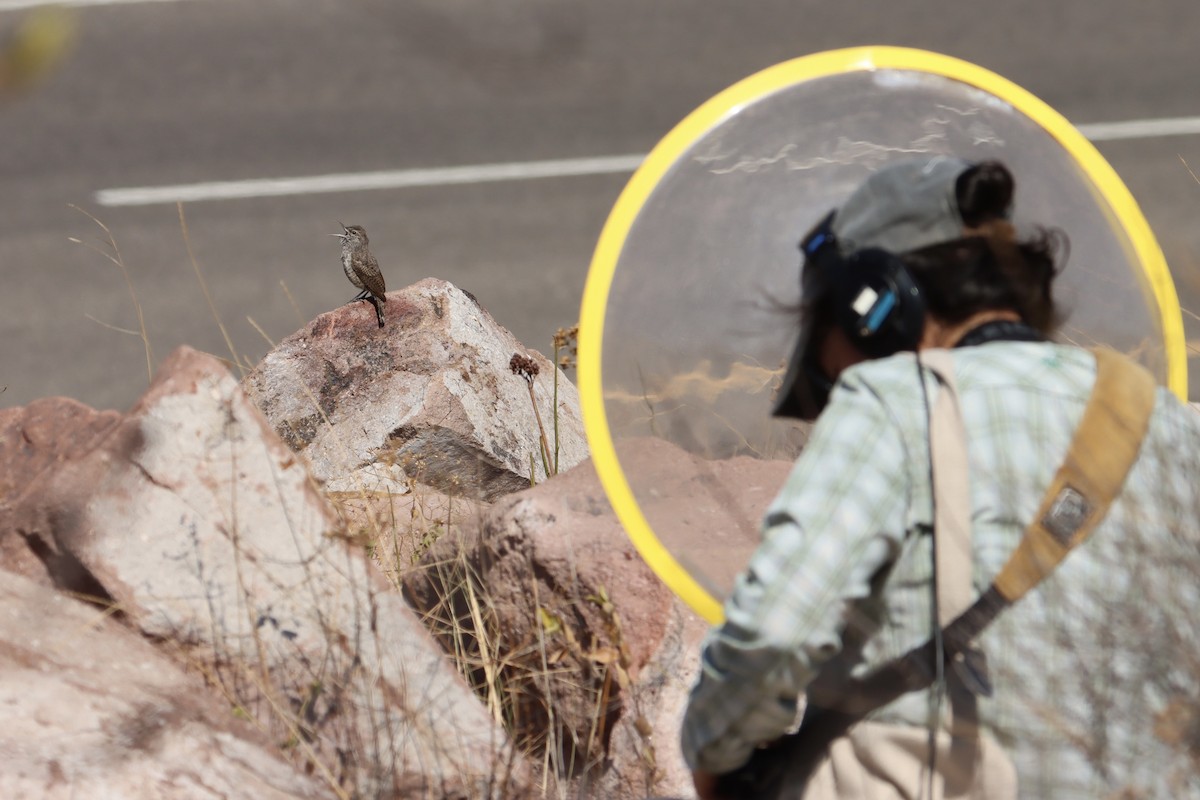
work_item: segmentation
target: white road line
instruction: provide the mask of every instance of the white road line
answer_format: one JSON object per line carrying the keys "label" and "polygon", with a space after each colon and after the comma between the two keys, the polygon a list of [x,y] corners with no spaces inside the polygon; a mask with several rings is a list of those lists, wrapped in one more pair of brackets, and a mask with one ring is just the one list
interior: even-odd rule
{"label": "white road line", "polygon": [[1079,131],[1093,142],[1113,141],[1127,139],[1153,138],[1200,134],[1200,117],[1146,119],[1121,122],[1085,124],[1077,126]]}
{"label": "white road line", "polygon": [[[644,155],[618,156],[403,170],[331,174],[314,176],[215,182],[153,187],[112,188],[96,192],[95,201],[100,205],[109,207],[299,195],[367,190],[424,187],[633,172],[644,159]],[[1077,127],[1082,133],[1094,142],[1200,134],[1200,117],[1187,117],[1086,124]]]}
{"label": "white road line", "polygon": [[479,165],[454,167],[335,174],[274,179],[257,179],[156,187],[107,189],[96,192],[95,199],[98,204],[111,207],[155,204],[371,190],[438,186],[633,172],[644,158],[641,154],[620,156]]}
{"label": "white road line", "polygon": [[0,0],[0,12],[23,10],[52,5],[72,7],[99,6],[155,2],[180,2],[184,0]]}

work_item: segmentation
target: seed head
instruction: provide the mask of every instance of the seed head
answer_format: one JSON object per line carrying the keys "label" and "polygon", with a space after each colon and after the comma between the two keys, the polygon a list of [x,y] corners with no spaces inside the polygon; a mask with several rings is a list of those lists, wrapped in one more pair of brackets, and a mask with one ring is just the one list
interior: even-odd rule
{"label": "seed head", "polygon": [[523,378],[529,383],[532,383],[533,378],[539,374],[540,369],[536,361],[530,357],[522,355],[518,353],[514,353],[510,360],[509,366],[514,375],[518,375]]}

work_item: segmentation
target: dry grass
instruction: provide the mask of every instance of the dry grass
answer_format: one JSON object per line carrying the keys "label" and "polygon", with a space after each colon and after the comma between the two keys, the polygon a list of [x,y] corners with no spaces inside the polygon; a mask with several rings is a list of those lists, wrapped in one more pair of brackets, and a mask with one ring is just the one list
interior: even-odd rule
{"label": "dry grass", "polygon": [[[488,583],[500,574],[511,580],[515,563],[498,564],[487,534],[476,537],[458,530],[449,535],[454,547],[440,547],[405,578],[406,593],[413,605],[421,609],[424,623],[447,650],[464,678],[528,759],[541,766],[540,787],[544,796],[566,798],[578,795],[606,766],[609,742],[616,719],[633,700],[629,675],[630,656],[618,614],[604,589],[588,597],[548,588],[531,563],[523,573],[525,582],[520,591],[494,591]],[[647,786],[657,779],[653,746],[649,739],[649,726],[643,719],[637,728],[643,737]]]}

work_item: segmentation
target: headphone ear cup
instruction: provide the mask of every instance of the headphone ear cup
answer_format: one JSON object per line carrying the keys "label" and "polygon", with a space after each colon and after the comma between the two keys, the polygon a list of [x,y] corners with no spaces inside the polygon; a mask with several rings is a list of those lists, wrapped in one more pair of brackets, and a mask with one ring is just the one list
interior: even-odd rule
{"label": "headphone ear cup", "polygon": [[884,357],[898,352],[915,350],[923,334],[926,310],[919,288],[901,259],[890,252],[880,249],[864,249],[845,259],[835,276],[833,294],[835,320],[851,342],[865,355],[871,358]]}

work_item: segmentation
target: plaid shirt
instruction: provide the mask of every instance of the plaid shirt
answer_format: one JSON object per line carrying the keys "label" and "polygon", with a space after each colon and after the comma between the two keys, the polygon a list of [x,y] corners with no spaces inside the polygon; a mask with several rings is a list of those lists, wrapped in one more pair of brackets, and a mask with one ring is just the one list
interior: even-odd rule
{"label": "plaid shirt", "polygon": [[[1000,616],[982,636],[995,693],[980,704],[981,720],[1014,756],[1024,797],[1097,798],[1129,787],[1143,792],[1129,797],[1200,797],[1195,765],[1186,756],[1200,722],[1200,632],[1190,615],[1200,604],[1200,485],[1200,416],[1161,389],[1148,434],[1121,496],[1087,544],[1072,553],[1039,587]],[[703,649],[701,673],[685,716],[682,743],[688,765],[720,774],[743,764],[755,744],[775,738],[794,724],[797,699],[822,663],[839,652],[848,629],[870,635],[854,674],[862,674],[927,640],[931,636],[932,519],[927,417],[939,387],[932,373],[924,371],[924,391],[912,353],[848,368],[763,524],[763,540],[725,605],[726,622],[710,632]],[[975,591],[984,591],[1016,546],[1065,454],[1095,380],[1094,358],[1085,350],[1052,344],[999,342],[952,351],[969,450]],[[926,726],[935,714],[931,691],[907,695],[873,715],[880,721]]]}

